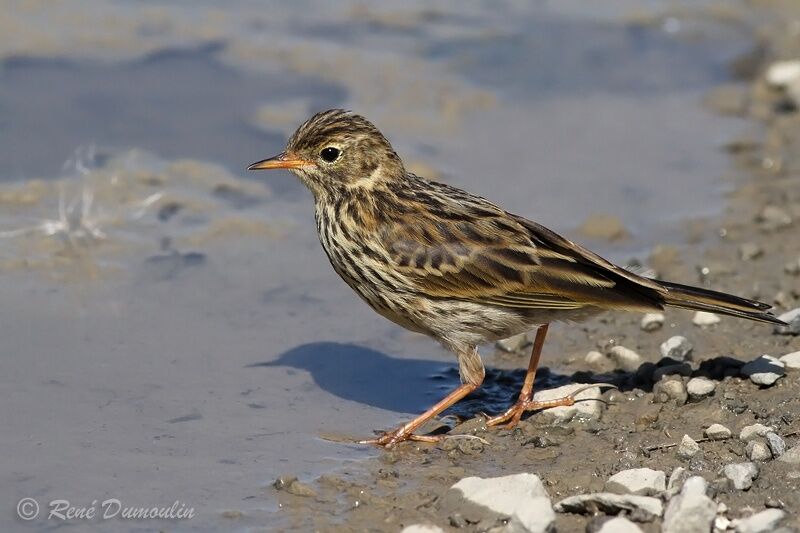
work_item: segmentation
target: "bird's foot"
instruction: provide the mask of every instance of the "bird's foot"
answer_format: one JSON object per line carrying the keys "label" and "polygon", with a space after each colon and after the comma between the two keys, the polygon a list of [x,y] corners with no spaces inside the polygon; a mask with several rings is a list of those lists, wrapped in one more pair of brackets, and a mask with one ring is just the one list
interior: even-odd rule
{"label": "bird's foot", "polygon": [[486,423],[487,427],[496,426],[507,422],[506,429],[512,429],[517,426],[520,421],[523,414],[527,411],[533,411],[547,409],[562,406],[573,406],[578,400],[575,398],[581,393],[594,387],[612,388],[616,389],[616,386],[608,383],[597,383],[578,388],[567,396],[550,400],[519,400],[506,411],[499,415],[489,418]]}
{"label": "bird's foot", "polygon": [[394,430],[385,432],[379,437],[372,439],[367,439],[358,441],[359,444],[369,444],[383,447],[389,449],[393,447],[397,444],[404,441],[412,441],[434,443],[441,441],[444,436],[438,435],[434,436],[430,435],[417,435],[412,432],[407,430],[406,426],[402,426]]}

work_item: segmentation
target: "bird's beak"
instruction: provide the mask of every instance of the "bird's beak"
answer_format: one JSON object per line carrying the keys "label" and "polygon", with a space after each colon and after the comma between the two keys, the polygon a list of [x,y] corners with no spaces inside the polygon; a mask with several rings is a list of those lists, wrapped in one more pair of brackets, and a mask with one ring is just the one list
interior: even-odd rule
{"label": "bird's beak", "polygon": [[256,162],[247,167],[247,170],[259,170],[282,169],[297,169],[314,164],[313,162],[295,158],[285,152],[282,152],[276,156]]}

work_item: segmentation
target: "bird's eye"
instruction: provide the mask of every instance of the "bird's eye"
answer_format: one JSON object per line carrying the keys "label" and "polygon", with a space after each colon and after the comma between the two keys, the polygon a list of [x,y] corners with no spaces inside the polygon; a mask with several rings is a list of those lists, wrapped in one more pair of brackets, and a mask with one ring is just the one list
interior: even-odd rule
{"label": "bird's eye", "polygon": [[340,150],[334,147],[325,147],[320,153],[321,158],[325,161],[331,163],[335,161],[340,155]]}

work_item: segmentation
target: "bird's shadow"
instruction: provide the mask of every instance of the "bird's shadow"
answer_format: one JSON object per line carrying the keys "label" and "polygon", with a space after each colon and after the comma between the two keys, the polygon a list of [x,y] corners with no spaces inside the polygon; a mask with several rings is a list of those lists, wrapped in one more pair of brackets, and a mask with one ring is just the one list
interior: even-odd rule
{"label": "bird's shadow", "polygon": [[[391,411],[406,413],[419,413],[443,397],[460,383],[457,365],[423,359],[395,358],[378,351],[357,345],[329,342],[318,342],[301,345],[284,352],[276,360],[251,364],[249,368],[278,367],[289,367],[308,371],[317,385],[324,390],[340,398]],[[489,368],[482,386],[446,412],[464,418],[480,412],[499,413],[515,400],[524,378],[525,370],[505,370]],[[541,389],[566,384],[572,380],[572,376],[556,375],[543,366],[537,373],[536,388]]]}

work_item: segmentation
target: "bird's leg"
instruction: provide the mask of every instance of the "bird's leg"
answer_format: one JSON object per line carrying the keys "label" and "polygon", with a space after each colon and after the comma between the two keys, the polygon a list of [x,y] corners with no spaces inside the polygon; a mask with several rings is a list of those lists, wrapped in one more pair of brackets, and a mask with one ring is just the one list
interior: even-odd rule
{"label": "bird's leg", "polygon": [[473,391],[480,385],[465,382],[436,404],[414,419],[392,431],[388,431],[378,438],[359,441],[360,444],[373,444],[390,448],[399,442],[406,440],[412,440],[428,442],[437,442],[441,438],[434,436],[426,436],[414,435],[413,432],[429,420],[460,400]]}
{"label": "bird's leg", "polygon": [[[538,327],[536,334],[527,371],[518,401],[503,414],[490,418],[487,422],[487,426],[494,426],[508,421],[508,428],[514,428],[519,422],[523,413],[527,410],[555,407],[561,405],[570,405],[574,404],[574,398],[568,397],[546,402],[533,402],[533,386],[537,368],[539,364],[541,353],[549,326],[549,323]],[[531,405],[537,403],[546,405],[537,406]],[[564,403],[557,403],[550,405],[553,402],[563,402]]]}

